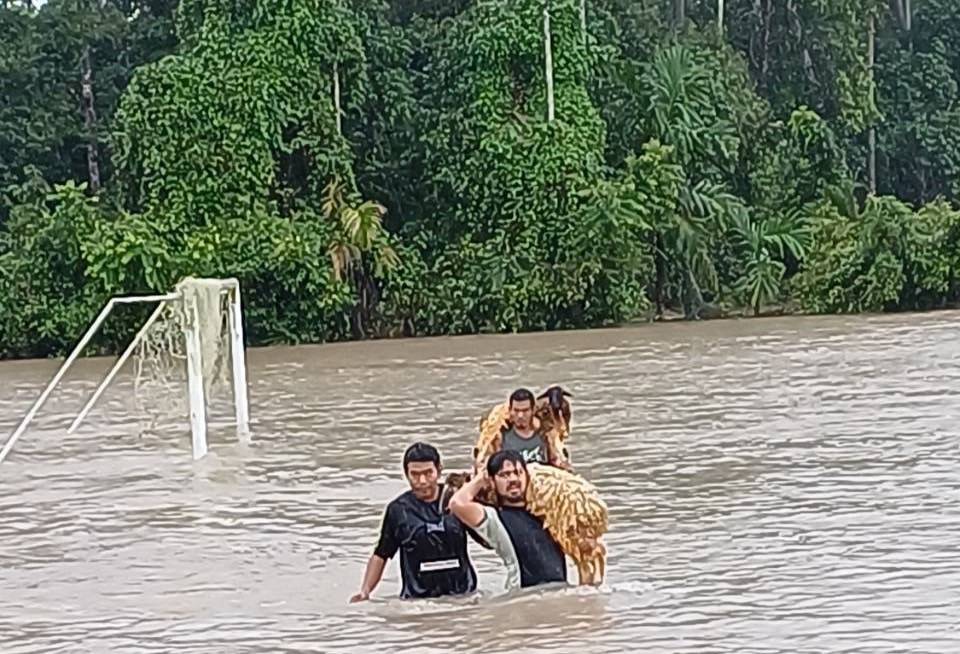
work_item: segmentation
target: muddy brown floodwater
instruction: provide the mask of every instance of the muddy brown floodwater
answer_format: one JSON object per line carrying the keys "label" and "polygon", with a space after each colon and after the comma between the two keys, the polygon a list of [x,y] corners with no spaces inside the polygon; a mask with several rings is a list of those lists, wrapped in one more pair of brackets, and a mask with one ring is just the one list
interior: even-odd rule
{"label": "muddy brown floodwater", "polygon": [[[839,652],[957,654],[960,643],[960,313],[882,317],[773,319],[661,325],[586,332],[392,341],[248,350],[253,439],[240,445],[228,425],[230,404],[215,404],[210,456],[192,463],[186,430],[140,435],[127,380],[113,387],[75,435],[64,430],[112,361],[84,359],[0,469],[0,649],[3,654],[150,652],[230,653],[263,652],[555,652],[585,654],[617,652],[802,654]],[[492,553],[472,548],[482,593],[469,599],[400,602],[396,559],[370,603],[351,605],[386,502],[404,489],[399,459],[406,444],[418,438],[438,445],[450,469],[466,468],[479,415],[519,384],[538,389],[561,382],[575,393],[571,448],[578,470],[598,485],[611,508],[607,586],[502,595],[502,571]],[[0,436],[8,435],[57,367],[54,361],[0,363]]]}

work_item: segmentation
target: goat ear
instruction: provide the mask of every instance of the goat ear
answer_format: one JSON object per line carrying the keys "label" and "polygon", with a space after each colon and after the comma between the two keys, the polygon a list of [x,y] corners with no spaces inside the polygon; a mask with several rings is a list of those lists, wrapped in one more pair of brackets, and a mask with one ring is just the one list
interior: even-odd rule
{"label": "goat ear", "polygon": [[568,397],[573,397],[572,393],[569,392],[565,390],[562,390],[561,392],[563,396]]}
{"label": "goat ear", "polygon": [[545,391],[545,392],[537,396],[536,399],[543,399],[547,397],[548,393],[548,392]]}

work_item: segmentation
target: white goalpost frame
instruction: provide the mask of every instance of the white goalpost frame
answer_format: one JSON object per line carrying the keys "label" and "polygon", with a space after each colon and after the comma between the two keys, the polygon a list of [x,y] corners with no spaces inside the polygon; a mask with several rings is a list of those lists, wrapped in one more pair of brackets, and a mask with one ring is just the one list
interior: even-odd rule
{"label": "white goalpost frame", "polygon": [[[206,409],[204,393],[202,356],[202,347],[197,329],[188,327],[184,334],[187,356],[187,370],[190,420],[191,426],[193,459],[196,460],[206,455],[208,450],[206,428]],[[191,318],[187,321],[188,325],[199,325],[199,316],[195,302],[185,307]]]}
{"label": "white goalpost frame", "polygon": [[[110,299],[71,353],[45,388],[0,452],[0,463],[2,463],[62,378],[115,307],[119,304],[130,304],[148,302],[159,302],[157,307],[138,332],[68,428],[68,433],[74,433],[105,390],[159,317],[167,302],[187,301],[181,291],[167,294],[117,297]],[[228,295],[228,326],[230,333],[233,397],[238,438],[249,435],[249,411],[240,286],[238,279],[220,279],[220,293]],[[206,410],[200,336],[195,326],[200,324],[196,302],[185,308],[193,317],[184,333],[187,356],[187,373],[193,457],[195,461],[208,453]]]}

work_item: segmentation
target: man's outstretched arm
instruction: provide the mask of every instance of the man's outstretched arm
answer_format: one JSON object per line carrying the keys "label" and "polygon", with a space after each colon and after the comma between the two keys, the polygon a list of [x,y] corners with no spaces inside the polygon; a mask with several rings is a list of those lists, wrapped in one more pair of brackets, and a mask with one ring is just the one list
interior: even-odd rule
{"label": "man's outstretched arm", "polygon": [[387,508],[382,519],[380,536],[374,551],[367,563],[362,579],[360,591],[350,598],[351,603],[368,600],[370,595],[381,581],[387,561],[394,556],[399,547],[395,532],[396,518],[396,511],[391,509],[396,505],[390,504]]}
{"label": "man's outstretched arm", "polygon": [[381,580],[386,563],[385,559],[374,553],[368,561],[363,577],[360,591],[351,597],[350,602],[353,603],[364,601],[368,599]]}

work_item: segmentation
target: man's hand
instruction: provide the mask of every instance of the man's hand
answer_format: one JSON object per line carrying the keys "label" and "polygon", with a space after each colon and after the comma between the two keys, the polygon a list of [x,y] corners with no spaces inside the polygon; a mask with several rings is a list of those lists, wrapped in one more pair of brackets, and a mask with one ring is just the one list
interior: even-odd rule
{"label": "man's hand", "polygon": [[377,586],[381,580],[386,563],[385,559],[375,553],[370,556],[367,564],[361,584],[360,591],[350,598],[350,604],[368,600],[371,593]]}
{"label": "man's hand", "polygon": [[489,476],[485,464],[477,475],[470,482],[476,482],[476,492],[478,493],[483,490],[484,490],[490,486],[492,482]]}
{"label": "man's hand", "polygon": [[467,497],[472,500],[492,486],[492,482],[485,467],[481,471],[468,482],[463,488],[466,492]]}
{"label": "man's hand", "polygon": [[556,460],[553,464],[554,466],[562,469],[568,472],[573,472],[573,468],[571,464],[564,460]]}
{"label": "man's hand", "polygon": [[369,600],[370,594],[366,591],[362,590],[355,594],[350,598],[349,603],[356,603]]}

